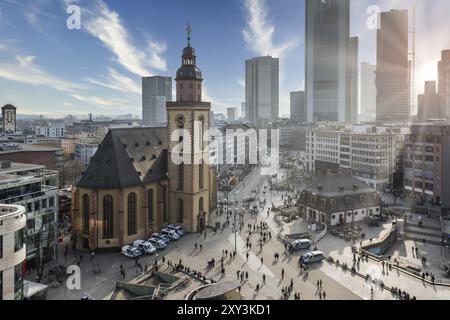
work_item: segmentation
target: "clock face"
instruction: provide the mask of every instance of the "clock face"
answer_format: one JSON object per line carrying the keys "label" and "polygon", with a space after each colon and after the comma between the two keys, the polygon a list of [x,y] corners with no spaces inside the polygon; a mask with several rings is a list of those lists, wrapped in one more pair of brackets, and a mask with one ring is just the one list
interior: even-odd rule
{"label": "clock face", "polygon": [[176,124],[178,128],[180,128],[184,127],[185,121],[185,116],[181,114],[178,114],[175,119]]}

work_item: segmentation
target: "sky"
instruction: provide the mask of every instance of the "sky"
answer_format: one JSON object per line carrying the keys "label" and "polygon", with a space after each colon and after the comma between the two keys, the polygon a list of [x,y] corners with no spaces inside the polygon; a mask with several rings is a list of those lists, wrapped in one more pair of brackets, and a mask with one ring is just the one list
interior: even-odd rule
{"label": "sky", "polygon": [[[269,55],[280,58],[280,115],[289,115],[289,92],[304,89],[304,27],[305,21],[304,0],[48,0],[0,0],[0,105],[10,103],[16,106],[19,114],[37,114],[52,117],[60,117],[68,114],[84,116],[90,113],[105,115],[141,114],[141,76],[161,75],[173,77],[181,62],[180,54],[186,45],[186,28],[188,21],[192,28],[192,44],[198,55],[197,62],[204,75],[205,100],[212,102],[214,112],[225,112],[227,107],[239,107],[244,99],[245,60],[256,56]],[[417,93],[422,93],[424,80],[437,80],[437,66],[441,50],[450,48],[450,20],[447,16],[450,11],[450,0],[417,0]],[[376,30],[367,26],[372,13],[366,11],[376,5],[381,11],[410,8],[413,0],[351,0],[351,35],[360,37],[359,60],[376,64]],[[81,29],[68,29],[67,22],[73,12],[66,12],[75,5],[80,9]]]}

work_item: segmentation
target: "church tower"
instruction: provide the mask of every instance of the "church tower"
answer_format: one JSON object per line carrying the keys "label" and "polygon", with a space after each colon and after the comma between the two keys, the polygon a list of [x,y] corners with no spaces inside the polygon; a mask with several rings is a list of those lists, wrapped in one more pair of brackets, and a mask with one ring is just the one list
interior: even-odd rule
{"label": "church tower", "polygon": [[[207,138],[203,139],[205,131],[209,130],[211,103],[202,101],[202,84],[203,80],[202,73],[196,64],[196,53],[190,42],[192,30],[188,24],[187,33],[188,46],[183,50],[182,65],[178,70],[176,76],[176,102],[167,102],[168,130],[169,145],[168,156],[169,194],[169,222],[180,224],[189,232],[193,233],[203,231],[208,223],[209,215],[209,199],[210,195],[209,174],[209,165],[207,161],[209,155]],[[172,159],[172,152],[175,146],[182,142],[190,146],[189,163],[176,164]],[[172,142],[172,135],[176,129],[184,129],[186,134],[177,136]]]}

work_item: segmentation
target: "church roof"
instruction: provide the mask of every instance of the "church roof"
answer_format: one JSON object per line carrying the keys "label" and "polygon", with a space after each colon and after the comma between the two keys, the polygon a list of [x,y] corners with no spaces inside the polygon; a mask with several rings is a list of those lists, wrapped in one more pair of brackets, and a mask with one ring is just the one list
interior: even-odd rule
{"label": "church roof", "polygon": [[17,109],[17,108],[10,104],[8,104],[4,106],[3,105],[2,109]]}
{"label": "church roof", "polygon": [[80,188],[99,189],[112,189],[136,186],[167,180],[167,128],[125,128],[123,129],[111,129],[99,147],[98,151],[92,159],[86,172],[76,186]]}

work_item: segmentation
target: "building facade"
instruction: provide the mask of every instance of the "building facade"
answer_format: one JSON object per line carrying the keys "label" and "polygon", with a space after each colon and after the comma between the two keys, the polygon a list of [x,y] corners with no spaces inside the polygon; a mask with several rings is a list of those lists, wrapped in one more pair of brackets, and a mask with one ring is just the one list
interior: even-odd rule
{"label": "building facade", "polygon": [[306,118],[305,97],[305,92],[303,91],[298,91],[296,92],[291,92],[290,95],[290,115],[291,121],[303,123],[306,122]]}
{"label": "building facade", "polygon": [[276,120],[279,116],[279,59],[267,56],[250,59],[246,61],[246,74],[245,87],[246,99],[245,103],[246,109],[246,120],[255,125],[265,127],[271,122]]}
{"label": "building facade", "polygon": [[227,121],[228,121],[232,122],[237,120],[237,108],[227,108]]}
{"label": "building facade", "polygon": [[450,50],[444,50],[441,54],[441,61],[438,62],[438,92],[440,100],[440,104],[444,114],[446,118],[450,118]]}
{"label": "building facade", "polygon": [[26,247],[24,239],[26,220],[25,208],[21,206],[0,205],[0,300],[22,300],[23,296],[23,266],[26,256]]}
{"label": "building facade", "polygon": [[412,126],[411,130],[411,134],[407,136],[405,148],[404,181],[406,193],[423,203],[442,203],[446,207],[450,207],[450,125],[446,124],[432,123],[426,124],[417,124]]}
{"label": "building facade", "polygon": [[392,10],[387,12],[381,12],[379,17],[380,23],[380,27],[377,31],[377,67],[376,76],[377,98],[377,114],[376,119],[380,122],[409,122],[411,113],[410,74],[410,66],[408,56],[409,51],[408,42],[409,37],[408,10]]}
{"label": "building facade", "polygon": [[16,132],[17,128],[16,112],[16,108],[12,105],[9,104],[2,107],[2,125],[3,133],[11,134]]}
{"label": "building facade", "polygon": [[[55,254],[54,249],[56,238],[56,228],[58,221],[59,200],[58,197],[59,174],[55,171],[47,170],[45,166],[28,164],[15,163],[11,163],[3,161],[0,170],[0,203],[8,205],[18,205],[22,206],[26,209],[25,214],[26,219],[25,240],[27,244],[26,257],[27,264],[32,265],[36,262],[37,250],[44,256],[51,260]],[[42,240],[40,247],[36,247],[37,242],[34,241],[37,236]]]}
{"label": "building facade", "polygon": [[396,175],[403,173],[403,160],[404,140],[407,133],[407,128],[397,128],[366,126],[325,126],[309,129],[306,134],[306,144],[308,169],[315,172],[331,170],[335,172],[341,169],[346,169],[352,172],[352,175],[362,181],[375,190],[382,191],[386,188],[396,185],[396,189],[400,188],[396,179]]}
{"label": "building facade", "polygon": [[381,199],[378,193],[354,177],[340,174],[329,174],[320,177],[311,185],[301,192],[298,202],[302,217],[310,221],[325,224],[329,226],[342,226],[363,221],[367,218],[381,214]]}
{"label": "building facade", "polygon": [[89,165],[92,158],[93,158],[99,147],[98,143],[94,142],[76,142],[74,145],[74,160],[76,160],[86,165]]}
{"label": "building facade", "polygon": [[350,29],[350,0],[337,1],[333,0],[311,0],[306,2],[306,41],[305,82],[307,118],[308,122],[326,121],[345,122],[350,120],[345,117],[349,114],[347,110],[351,105],[350,99],[351,85],[349,73]]}
{"label": "building facade", "polygon": [[443,119],[447,116],[442,112],[437,92],[436,83],[435,81],[426,81],[425,84],[424,94],[418,95],[418,120],[421,122],[425,122],[429,120]]}
{"label": "building facade", "polygon": [[39,126],[33,127],[34,131],[35,131],[35,135],[47,137],[57,138],[61,138],[65,136],[65,124],[63,123],[55,123],[57,124],[52,124],[48,126]]}
{"label": "building facade", "polygon": [[167,77],[156,76],[152,77],[142,77],[142,97],[143,101],[142,110],[143,114],[142,115],[143,124],[147,126],[160,126],[164,124],[167,119],[166,106],[166,102],[172,101],[172,77]]}
{"label": "building facade", "polygon": [[360,94],[360,120],[365,121],[375,121],[376,117],[376,107],[377,91],[375,83],[376,75],[376,65],[372,65],[366,62],[362,62],[360,74],[361,74],[360,87],[361,85]]}

